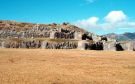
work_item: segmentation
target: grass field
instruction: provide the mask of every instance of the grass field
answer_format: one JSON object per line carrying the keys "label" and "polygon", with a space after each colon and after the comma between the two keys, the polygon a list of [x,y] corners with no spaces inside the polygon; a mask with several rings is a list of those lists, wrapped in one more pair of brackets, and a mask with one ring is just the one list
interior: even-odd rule
{"label": "grass field", "polygon": [[0,84],[135,84],[135,52],[127,51],[123,52],[107,51],[91,51],[71,50],[54,50],[34,49],[0,49]]}

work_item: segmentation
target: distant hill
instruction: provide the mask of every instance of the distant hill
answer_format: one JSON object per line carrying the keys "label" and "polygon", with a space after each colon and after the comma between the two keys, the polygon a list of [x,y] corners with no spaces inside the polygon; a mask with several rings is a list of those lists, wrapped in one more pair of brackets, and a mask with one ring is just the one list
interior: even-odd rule
{"label": "distant hill", "polygon": [[133,33],[127,32],[123,34],[118,34],[112,33],[104,35],[105,36],[115,39],[117,39],[119,41],[128,41],[135,40],[135,32]]}

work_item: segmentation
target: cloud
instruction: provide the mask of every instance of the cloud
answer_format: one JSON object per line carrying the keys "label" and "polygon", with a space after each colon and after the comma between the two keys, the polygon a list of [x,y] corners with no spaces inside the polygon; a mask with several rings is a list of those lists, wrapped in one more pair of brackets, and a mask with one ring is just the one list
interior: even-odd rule
{"label": "cloud", "polygon": [[75,21],[75,25],[85,29],[87,30],[91,30],[93,28],[98,29],[99,27],[98,23],[99,19],[98,17],[89,17],[91,18],[80,20],[79,19],[76,23]]}
{"label": "cloud", "polygon": [[82,20],[78,20],[77,23],[83,26],[87,26],[88,27],[94,25],[96,25],[99,19],[98,17],[90,17],[90,18]]}
{"label": "cloud", "polygon": [[107,31],[111,31],[116,30],[120,28],[122,29],[123,27],[123,29],[126,28],[135,28],[135,22],[129,21],[128,22],[128,18],[126,14],[122,11],[113,11],[109,12],[104,18],[103,16],[104,21],[101,23],[99,23],[99,20],[101,20],[97,17],[89,17],[91,18],[76,21],[75,24],[76,25],[83,28],[87,30],[88,30],[92,31],[90,30],[98,31],[96,30],[100,31],[102,30],[103,32],[103,30]]}
{"label": "cloud", "polygon": [[105,21],[108,22],[112,23],[123,22],[123,21],[127,20],[127,16],[122,12],[124,11],[112,11],[105,17]]}

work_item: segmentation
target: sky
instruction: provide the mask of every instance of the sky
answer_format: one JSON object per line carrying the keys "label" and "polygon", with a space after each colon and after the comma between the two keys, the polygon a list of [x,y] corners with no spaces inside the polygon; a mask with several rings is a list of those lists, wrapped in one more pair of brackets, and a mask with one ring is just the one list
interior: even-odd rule
{"label": "sky", "polygon": [[90,32],[96,33],[102,35],[102,34],[113,33],[121,34],[125,32],[135,32],[135,4],[134,6],[135,0],[0,0],[0,20],[13,20],[21,22],[43,23],[59,23],[68,22],[75,25],[85,29],[89,31]]}

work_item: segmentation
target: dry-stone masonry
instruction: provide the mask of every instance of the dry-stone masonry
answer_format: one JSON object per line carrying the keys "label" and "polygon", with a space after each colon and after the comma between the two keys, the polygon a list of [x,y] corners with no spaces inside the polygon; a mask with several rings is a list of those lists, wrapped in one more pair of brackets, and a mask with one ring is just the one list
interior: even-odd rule
{"label": "dry-stone masonry", "polygon": [[58,24],[52,23],[54,24],[37,24],[27,23],[23,23],[12,21],[0,21],[0,48],[27,48],[27,49],[31,48],[33,49],[37,48],[46,49],[71,49],[90,50],[105,50],[118,51],[129,50],[127,51],[134,50],[135,52],[135,43],[134,41],[120,42],[116,42],[116,39],[112,39],[104,36],[100,36],[90,32],[88,32],[82,29],[75,26],[69,24],[69,23]]}

